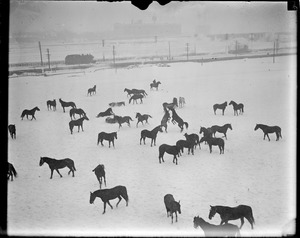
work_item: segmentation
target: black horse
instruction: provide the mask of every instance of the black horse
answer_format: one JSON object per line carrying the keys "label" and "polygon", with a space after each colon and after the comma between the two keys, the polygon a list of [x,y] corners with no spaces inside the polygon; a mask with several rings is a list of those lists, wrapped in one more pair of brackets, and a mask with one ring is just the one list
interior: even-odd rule
{"label": "black horse", "polygon": [[102,117],[113,115],[115,115],[112,110],[112,108],[108,108],[106,111],[102,112],[101,112],[96,116],[97,118]]}
{"label": "black horse", "polygon": [[219,104],[214,104],[213,107],[214,113],[216,116],[216,110],[218,109],[222,110],[222,115],[224,115],[224,112],[227,106],[227,101],[223,102],[225,103]]}
{"label": "black horse", "polygon": [[55,112],[56,110],[56,100],[54,99],[55,100],[50,101],[52,100],[49,100],[46,102],[47,106],[48,111],[50,109],[51,111],[52,107]]}
{"label": "black horse", "polygon": [[200,143],[204,142],[202,141],[207,141],[208,145],[209,145],[210,153],[212,153],[212,146],[218,146],[220,150],[220,154],[224,154],[224,150],[225,144],[224,140],[221,138],[206,137],[202,137],[200,140]]}
{"label": "black horse", "polygon": [[156,88],[157,91],[158,89],[159,84],[161,84],[161,82],[159,81],[156,82],[154,82],[150,84],[150,91],[152,88]]}
{"label": "black horse", "polygon": [[114,139],[117,139],[117,132],[108,133],[104,132],[100,132],[98,135],[97,145],[99,145],[99,141],[103,147],[103,140],[105,140],[109,141],[109,149],[110,147],[110,143],[112,142],[114,148]]}
{"label": "black horse", "polygon": [[69,107],[76,108],[76,104],[73,102],[67,102],[63,101],[60,97],[59,99],[59,103],[60,102],[63,109],[63,112],[65,112],[65,107]]}
{"label": "black horse", "polygon": [[213,132],[211,128],[200,127],[200,129],[199,134],[203,133],[203,136],[206,137],[212,137]]}
{"label": "black horse", "polygon": [[173,159],[173,163],[177,162],[176,163],[176,166],[178,160],[176,156],[180,153],[180,148],[178,146],[174,145],[163,144],[159,146],[159,163],[161,163],[161,160],[164,162],[163,156],[165,152],[174,156]]}
{"label": "black horse", "polygon": [[103,189],[97,190],[93,192],[90,192],[90,204],[93,204],[96,197],[98,197],[103,201],[104,205],[104,209],[103,214],[105,213],[106,209],[106,203],[113,209],[112,205],[110,204],[109,200],[114,200],[112,199],[118,198],[119,200],[117,204],[116,203],[116,207],[118,207],[118,205],[122,199],[122,198],[125,199],[126,203],[126,206],[128,206],[128,202],[129,200],[126,187],[120,185],[110,189]]}
{"label": "black horse", "polygon": [[131,117],[129,116],[123,116],[125,117],[114,115],[114,119],[118,122],[119,126],[119,128],[123,126],[122,125],[123,123],[127,123],[130,128],[130,121],[133,121]]}
{"label": "black horse", "polygon": [[94,170],[91,171],[94,172],[98,181],[99,181],[100,187],[101,190],[102,182],[102,177],[104,180],[105,187],[106,185],[105,170],[105,168],[103,164],[99,164]]}
{"label": "black horse", "polygon": [[251,206],[244,205],[240,205],[236,207],[220,206],[210,206],[211,208],[209,214],[209,219],[213,219],[212,218],[217,212],[220,216],[221,220],[220,226],[224,223],[228,223],[229,220],[234,220],[239,219],[241,220],[241,224],[240,229],[241,229],[244,223],[244,218],[246,218],[249,222],[251,225],[252,230],[255,223]]}
{"label": "black horse", "polygon": [[121,106],[125,106],[125,102],[123,101],[119,102],[113,102],[109,103],[110,108],[111,107],[116,107],[114,106],[120,107]]}
{"label": "black horse", "polygon": [[94,87],[88,89],[87,97],[89,94],[91,97],[92,94],[96,94],[96,85],[92,86]]}
{"label": "black horse", "polygon": [[215,136],[216,132],[223,133],[227,141],[227,136],[226,134],[228,129],[231,129],[232,131],[232,127],[231,124],[226,124],[222,126],[214,125],[210,127],[211,130],[213,135]]}
{"label": "black horse", "polygon": [[28,119],[28,115],[31,115],[32,116],[31,120],[35,119],[36,120],[35,116],[34,115],[36,111],[40,111],[41,110],[37,107],[32,108],[34,109],[29,110],[27,109],[23,110],[22,114],[21,115],[22,120],[24,119],[22,118],[26,115],[27,120]]}
{"label": "black horse", "polygon": [[8,129],[11,137],[12,139],[16,139],[16,126],[14,124],[10,124],[9,126],[8,124]]}
{"label": "black horse", "polygon": [[73,131],[73,127],[76,126],[78,127],[78,133],[80,130],[80,126],[83,132],[83,121],[85,120],[89,120],[87,116],[85,114],[84,116],[76,120],[71,120],[69,123],[69,128],[72,135]]}
{"label": "black horse", "polygon": [[83,109],[79,108],[74,108],[70,109],[69,113],[72,121],[73,117],[75,120],[75,114],[77,114],[81,117],[86,116],[86,114]]}
{"label": "black horse", "polygon": [[58,169],[63,169],[61,168],[67,167],[70,169],[68,173],[68,175],[69,175],[71,171],[74,178],[74,171],[76,171],[74,161],[71,159],[67,158],[59,160],[53,159],[54,158],[44,157],[40,157],[40,161],[39,165],[41,166],[45,163],[47,163],[48,164],[51,171],[51,174],[50,179],[52,179],[54,169],[55,170],[56,170],[58,174],[62,177]]}
{"label": "black horse", "polygon": [[264,135],[263,139],[265,140],[266,135],[267,136],[269,141],[270,141],[269,135],[267,134],[271,133],[275,133],[276,135],[276,141],[278,141],[280,136],[281,139],[282,137],[281,132],[281,128],[278,126],[269,126],[262,124],[256,124],[255,129],[254,127],[255,132],[257,129],[261,129],[263,131]]}
{"label": "black horse", "polygon": [[175,213],[176,217],[176,223],[177,221],[177,211],[180,215],[181,213],[181,208],[180,201],[176,202],[172,194],[166,194],[164,197],[164,202],[167,212],[167,216],[168,218],[170,213],[171,217],[172,224],[173,222],[173,213]]}
{"label": "black horse", "polygon": [[194,142],[195,148],[196,150],[197,145],[199,145],[199,149],[201,149],[199,136],[198,135],[194,133],[190,134],[185,133],[184,135],[187,141],[188,140],[192,140],[190,141]]}
{"label": "black horse", "polygon": [[114,117],[107,117],[105,120],[106,123],[114,124],[118,122],[117,121]]}
{"label": "black horse", "polygon": [[14,164],[12,164],[8,162],[7,163],[7,179],[9,180],[10,177],[12,182],[13,181],[13,177],[17,177],[17,172],[13,165]]}
{"label": "black horse", "polygon": [[125,87],[124,92],[127,92],[127,97],[132,95],[133,94],[142,94],[145,98],[147,94],[148,95],[145,91],[146,90],[138,89],[131,89],[131,90],[127,88],[126,89]]}
{"label": "black horse", "polygon": [[185,98],[183,97],[179,97],[179,106],[180,108],[184,107],[185,103]]}
{"label": "black horse", "polygon": [[180,152],[179,155],[184,152],[183,148],[188,148],[188,153],[189,155],[191,151],[192,155],[194,155],[194,148],[195,144],[194,140],[179,140],[176,142],[176,146],[180,148]]}
{"label": "black horse", "polygon": [[203,231],[206,237],[240,237],[240,231],[238,227],[238,226],[228,223],[227,223],[223,225],[217,225],[211,224],[207,222],[202,218],[198,216],[196,217],[194,217],[193,224],[194,224],[194,228],[200,227]]}
{"label": "black horse", "polygon": [[178,107],[178,102],[176,96],[175,98],[174,96],[173,101],[172,103],[168,103],[166,102],[161,105],[163,105],[163,109],[166,113],[167,110],[174,109],[176,107]]}
{"label": "black horse", "polygon": [[142,100],[144,96],[141,94],[134,94],[134,95],[130,97],[129,101],[129,105],[130,104],[132,100],[134,105],[135,102],[137,105],[137,100],[140,99],[140,104],[144,103],[143,102],[143,100]]}
{"label": "black horse", "polygon": [[152,118],[152,116],[148,114],[143,114],[143,115],[139,113],[136,113],[136,118],[138,118],[138,120],[136,126],[137,127],[138,127],[138,123],[141,122],[143,125],[143,121],[147,121],[145,122],[149,124],[148,122],[148,118]]}
{"label": "black horse", "polygon": [[183,119],[179,117],[174,108],[169,109],[172,111],[172,121],[174,125],[176,121],[178,125],[181,130],[180,132],[182,132],[184,128],[183,127],[184,124],[187,130],[188,128],[188,123],[184,121],[183,120]]}
{"label": "black horse", "polygon": [[234,114],[234,115],[238,116],[239,114],[243,114],[244,112],[244,104],[241,103],[237,104],[237,103],[233,101],[229,101],[231,102],[228,104],[233,106]]}
{"label": "black horse", "polygon": [[165,128],[165,132],[167,132],[167,124],[170,120],[171,118],[170,113],[166,110],[164,115],[161,121],[161,126]]}
{"label": "black horse", "polygon": [[156,145],[156,141],[157,133],[159,132],[163,132],[161,125],[160,125],[156,127],[152,130],[151,131],[147,130],[146,129],[141,131],[140,146],[143,139],[145,145],[145,141],[146,137],[149,138],[151,138],[151,148],[154,141],[154,146]]}

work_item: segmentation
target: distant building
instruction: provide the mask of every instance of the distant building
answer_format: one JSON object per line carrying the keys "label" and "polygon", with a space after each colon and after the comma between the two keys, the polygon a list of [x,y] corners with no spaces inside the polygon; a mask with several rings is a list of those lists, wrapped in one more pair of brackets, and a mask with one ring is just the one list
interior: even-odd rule
{"label": "distant building", "polygon": [[137,37],[147,37],[160,36],[158,37],[167,36],[179,36],[181,33],[181,25],[175,24],[147,24],[143,23],[140,21],[136,22],[138,23],[124,24],[118,23],[114,25],[113,32],[114,30],[114,35],[124,37],[130,37],[128,36]]}

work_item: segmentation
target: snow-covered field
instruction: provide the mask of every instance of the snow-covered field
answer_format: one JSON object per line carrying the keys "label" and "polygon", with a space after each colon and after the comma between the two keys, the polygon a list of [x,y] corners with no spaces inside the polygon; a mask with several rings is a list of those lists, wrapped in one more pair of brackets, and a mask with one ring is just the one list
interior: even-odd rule
{"label": "snow-covered field", "polygon": [[[131,69],[87,70],[85,74],[67,74],[63,75],[13,78],[9,79],[9,123],[17,126],[17,140],[8,139],[8,159],[16,168],[19,176],[12,182],[8,181],[8,235],[62,235],[83,236],[134,235],[157,236],[203,236],[202,230],[193,228],[193,218],[198,215],[213,224],[220,224],[219,214],[209,221],[208,216],[210,205],[236,206],[243,203],[252,207],[255,220],[254,231],[246,220],[241,232],[242,236],[280,235],[283,229],[296,215],[296,56],[276,58],[276,64],[270,58],[266,58],[207,63],[202,66],[198,63],[173,63],[170,67],[146,66]],[[218,148],[214,147],[210,155],[207,145],[201,143],[201,150],[197,148],[194,155],[188,155],[186,150],[178,160],[178,165],[172,164],[172,155],[164,154],[165,163],[159,164],[158,157],[158,148],[161,143],[175,144],[177,140],[184,139],[183,133],[199,133],[200,126],[222,125],[231,122],[233,130],[229,130],[225,142],[225,153],[220,156]],[[168,133],[158,133],[156,146],[150,148],[150,139],[146,139],[146,145],[139,145],[140,133],[142,129],[150,130],[159,125],[163,115],[162,102],[171,102],[173,97],[185,96],[186,107],[177,109],[179,116],[189,123],[189,128],[181,133],[178,125],[168,124]],[[129,198],[129,207],[125,206],[124,199],[115,209],[116,200],[112,200],[113,210],[107,206],[106,214],[102,215],[103,203],[98,197],[93,205],[89,204],[90,191],[99,190],[99,184],[92,170],[100,163],[105,165],[107,177],[107,189],[121,184],[127,187]],[[64,113],[58,101],[59,97],[66,101],[72,101],[85,110],[90,120],[84,122],[84,132],[77,132],[77,127],[71,136],[68,126],[70,119],[68,112]],[[46,164],[40,167],[39,162],[41,155],[58,159],[67,158],[73,159],[77,170],[74,177],[68,176],[66,168],[61,170],[62,178],[55,172],[52,180],[50,180],[50,170]],[[115,114],[123,116],[130,115],[134,120],[129,128],[125,123],[119,131],[117,124],[106,124],[104,118],[95,118],[98,113],[107,109],[109,102],[126,101],[126,107],[113,107]],[[174,194],[175,200],[180,200],[182,213],[178,218],[178,222],[173,224],[166,214],[163,198],[166,193]],[[219,110],[215,116],[211,105],[232,100],[245,104],[245,113],[240,116],[233,116],[232,106],[227,106],[224,117]],[[256,123],[281,126],[283,139],[275,142],[275,134],[270,135],[271,141],[263,140],[262,130],[254,131]],[[129,104],[124,88],[144,88],[148,94],[143,104]],[[119,137],[115,142],[115,148],[108,148],[108,142],[104,141],[104,146],[97,146],[97,136],[100,131],[110,132],[117,131]],[[21,120],[20,116],[23,109],[30,109],[36,106],[41,109],[36,115],[37,120]],[[149,124],[136,128],[135,112],[150,114]],[[57,112],[47,111],[46,102],[50,99],[57,99]],[[154,78],[162,83],[157,91],[150,91],[149,85]],[[97,84],[97,95],[87,97],[87,89]],[[230,222],[240,226],[240,219]]]}

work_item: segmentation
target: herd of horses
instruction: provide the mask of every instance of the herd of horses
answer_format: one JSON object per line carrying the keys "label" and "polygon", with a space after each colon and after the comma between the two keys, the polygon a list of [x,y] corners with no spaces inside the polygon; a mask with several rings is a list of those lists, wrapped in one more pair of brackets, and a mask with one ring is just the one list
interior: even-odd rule
{"label": "herd of horses", "polygon": [[[220,225],[214,225],[209,223],[199,216],[195,216],[193,221],[194,228],[201,227],[206,236],[220,236],[218,235],[233,236],[240,235],[239,230],[243,227],[245,217],[253,230],[254,219],[251,207],[246,205],[240,205],[236,207],[212,206],[209,213],[209,219],[213,218],[215,214],[219,214],[221,219]],[[184,152],[184,148],[188,148],[188,153],[194,155],[194,150],[203,142],[208,144],[210,153],[212,153],[212,146],[219,146],[220,154],[224,154],[225,141],[221,138],[215,137],[217,132],[223,134],[227,141],[227,129],[233,130],[231,124],[227,123],[222,126],[216,125],[206,128],[201,126],[199,133],[204,135],[200,138],[197,133],[188,134],[184,134],[185,140],[179,140],[173,145],[169,145],[164,143],[159,146],[158,151],[159,163],[164,162],[164,153],[172,155],[174,164],[178,165],[178,158]],[[178,101],[174,96],[172,103],[163,102],[163,116],[160,125],[155,126],[152,130],[143,129],[140,133],[140,145],[145,144],[146,138],[150,138],[151,142],[150,146],[156,146],[156,140],[158,132],[163,133],[163,128],[167,134],[168,123],[177,124],[181,132],[189,127],[188,122],[183,120],[177,113],[177,108],[183,108],[185,104],[185,98],[180,96]],[[128,206],[129,199],[126,187],[121,185],[108,189],[102,189],[102,182],[106,188],[105,166],[100,164],[91,172],[94,172],[99,183],[100,189],[90,193],[90,204],[93,204],[97,197],[103,201],[104,206],[103,215],[106,211],[106,204],[113,208],[109,201],[118,198],[116,208],[123,198]],[[83,131],[83,121],[89,119],[83,109],[77,108],[75,102],[67,102],[59,98],[64,114],[66,108],[71,107],[69,113],[71,120],[69,123],[69,128],[72,135],[73,129],[76,126]],[[69,168],[68,175],[71,173],[74,178],[75,174],[75,163],[71,158],[57,159],[46,157],[40,157],[39,165],[48,164],[51,173],[49,178],[52,179],[54,170],[62,177],[58,169]],[[106,117],[119,125],[119,130],[125,122],[130,127],[130,121],[134,120],[129,116],[119,116],[114,113],[111,107],[118,106],[125,106],[125,102],[109,103],[110,107],[105,111],[98,113],[96,117]],[[171,221],[173,224],[173,213],[178,221],[177,214],[181,214],[181,210],[180,201],[176,202],[172,194],[167,194],[163,197],[167,213],[167,217],[171,216]],[[129,103],[137,103],[138,99],[142,105],[144,98],[148,95],[144,89],[131,89],[125,88],[124,90],[129,98]],[[269,134],[276,133],[276,140],[282,139],[280,126],[269,126],[261,124],[256,124],[254,130],[261,129],[265,136],[270,141]],[[117,132],[109,133],[105,132],[98,133],[97,145],[103,145],[104,140],[108,141],[109,145],[115,147],[114,140],[117,139]],[[141,123],[144,127],[144,123],[149,124],[148,119],[153,117],[148,114],[142,114],[137,112],[135,117],[137,120],[136,127]],[[229,105],[233,105],[234,116],[242,115],[244,112],[244,104],[230,101]],[[35,119],[35,112],[40,110],[37,106],[30,110],[26,109],[21,113],[21,118],[31,116],[31,120]],[[13,177],[17,176],[16,170],[11,163],[7,163],[7,179],[13,181]],[[227,101],[221,104],[214,104],[213,109],[215,116],[218,109],[221,110],[223,116],[227,105]],[[46,101],[48,110],[56,111],[56,99]],[[12,139],[16,139],[16,126],[13,124],[9,124],[8,129]],[[150,85],[151,91],[154,87],[157,91],[161,82],[154,80]],[[229,223],[227,221],[241,219],[241,227]],[[87,96],[96,94],[96,85],[88,90]],[[78,120],[74,115],[79,115]]]}

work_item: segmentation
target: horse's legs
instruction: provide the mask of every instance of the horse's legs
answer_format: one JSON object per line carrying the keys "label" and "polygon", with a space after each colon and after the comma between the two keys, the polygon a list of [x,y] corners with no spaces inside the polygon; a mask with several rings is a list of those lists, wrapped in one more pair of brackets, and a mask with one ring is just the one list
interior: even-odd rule
{"label": "horse's legs", "polygon": [[252,217],[245,217],[251,225],[252,230],[253,228],[253,222],[251,218]]}
{"label": "horse's legs", "polygon": [[114,144],[114,140],[112,140],[113,147],[115,147]]}
{"label": "horse's legs", "polygon": [[104,202],[104,209],[102,214],[104,214],[106,209],[106,202]]}
{"label": "horse's legs", "polygon": [[55,169],[60,176],[61,177],[63,177],[60,173],[58,169]]}
{"label": "horse's legs", "polygon": [[109,139],[109,149],[110,147],[111,141]]}
{"label": "horse's legs", "polygon": [[52,179],[53,175],[53,169],[51,169],[51,174],[50,179]]}
{"label": "horse's legs", "polygon": [[270,140],[268,133],[265,135],[267,135],[269,142]]}
{"label": "horse's legs", "polygon": [[116,203],[116,207],[118,207],[118,205],[122,199],[122,197],[120,196],[118,196],[119,200],[117,204]]}
{"label": "horse's legs", "polygon": [[176,223],[177,221],[177,211],[175,211],[176,219]]}
{"label": "horse's legs", "polygon": [[113,207],[110,203],[108,199],[107,203],[111,208],[112,210],[113,208]]}
{"label": "horse's legs", "polygon": [[107,177],[103,176],[104,180],[105,188],[106,186],[106,178]]}
{"label": "horse's legs", "polygon": [[212,146],[213,145],[209,144],[210,153],[212,153]]}
{"label": "horse's legs", "polygon": [[227,136],[226,133],[224,133],[225,137],[226,141],[227,140]]}
{"label": "horse's legs", "polygon": [[244,217],[241,217],[240,220],[241,220],[241,224],[240,229],[241,229],[244,223]]}

